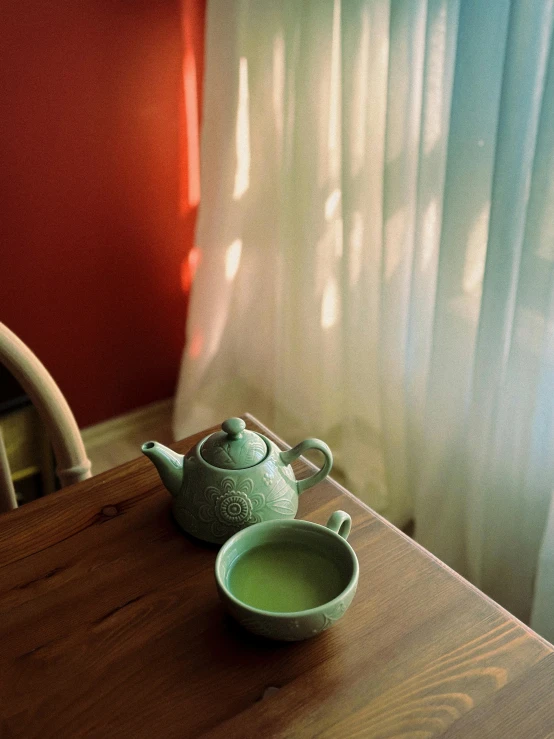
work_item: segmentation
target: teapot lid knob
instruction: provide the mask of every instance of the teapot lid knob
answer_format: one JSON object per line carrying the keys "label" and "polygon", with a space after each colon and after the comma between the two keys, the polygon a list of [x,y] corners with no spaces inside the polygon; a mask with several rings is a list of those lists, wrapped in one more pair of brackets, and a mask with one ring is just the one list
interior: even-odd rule
{"label": "teapot lid knob", "polygon": [[203,441],[200,453],[204,461],[217,468],[238,470],[254,466],[263,460],[268,452],[268,446],[263,437],[253,431],[246,430],[246,423],[240,418],[235,417],[228,419],[222,423],[221,430],[212,434]]}
{"label": "teapot lid knob", "polygon": [[233,440],[241,438],[242,434],[246,427],[246,425],[243,419],[234,417],[227,420],[222,424],[222,429],[227,435],[229,439]]}

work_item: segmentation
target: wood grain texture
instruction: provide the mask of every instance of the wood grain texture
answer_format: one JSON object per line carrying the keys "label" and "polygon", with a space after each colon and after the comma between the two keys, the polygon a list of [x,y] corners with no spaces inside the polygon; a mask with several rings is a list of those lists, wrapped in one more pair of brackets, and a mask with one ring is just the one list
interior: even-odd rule
{"label": "wood grain texture", "polygon": [[[177,528],[170,515],[170,499],[147,459],[139,459],[0,517],[0,737],[69,737],[409,737],[542,738],[554,731],[554,648],[516,620],[330,480],[301,496],[299,516],[322,524],[337,507],[350,512],[354,523],[350,540],[360,559],[360,589],[348,613],[335,627],[309,642],[277,644],[248,635],[224,615],[216,594],[212,571],[217,549],[191,542]],[[207,432],[173,445],[183,452]],[[312,470],[301,460],[294,467],[301,477]],[[245,417],[250,429],[262,428],[252,417]],[[261,700],[269,685],[280,689]]]}

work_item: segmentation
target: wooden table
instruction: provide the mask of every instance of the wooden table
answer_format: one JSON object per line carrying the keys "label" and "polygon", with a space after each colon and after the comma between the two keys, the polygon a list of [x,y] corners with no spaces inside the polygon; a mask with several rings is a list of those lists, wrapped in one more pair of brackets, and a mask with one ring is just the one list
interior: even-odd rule
{"label": "wooden table", "polygon": [[[170,515],[170,500],[149,460],[141,458],[0,517],[0,737],[53,738],[76,737],[288,737],[473,737],[477,739],[554,738],[554,648],[333,482],[324,482],[301,497],[299,516],[321,523],[338,507],[351,513],[354,525],[350,540],[360,559],[360,587],[351,609],[335,627],[309,642],[279,644],[249,636],[224,615],[214,587],[213,568],[216,550],[191,543],[176,527]],[[174,446],[183,453],[204,434],[198,434]],[[264,429],[252,417],[244,416],[250,429]],[[306,462],[294,465],[301,476],[309,470]],[[262,699],[269,686],[280,688]]]}

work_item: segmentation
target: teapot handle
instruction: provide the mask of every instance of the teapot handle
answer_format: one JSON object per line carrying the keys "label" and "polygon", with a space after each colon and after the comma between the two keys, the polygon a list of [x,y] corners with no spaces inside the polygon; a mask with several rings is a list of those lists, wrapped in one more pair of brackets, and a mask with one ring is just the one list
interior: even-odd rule
{"label": "teapot handle", "polygon": [[315,449],[321,452],[325,458],[323,466],[314,474],[306,478],[297,481],[297,490],[299,495],[306,490],[319,482],[329,474],[333,463],[333,459],[331,451],[325,443],[317,439],[311,438],[300,443],[291,449],[280,453],[280,458],[284,465],[289,465],[309,449]]}

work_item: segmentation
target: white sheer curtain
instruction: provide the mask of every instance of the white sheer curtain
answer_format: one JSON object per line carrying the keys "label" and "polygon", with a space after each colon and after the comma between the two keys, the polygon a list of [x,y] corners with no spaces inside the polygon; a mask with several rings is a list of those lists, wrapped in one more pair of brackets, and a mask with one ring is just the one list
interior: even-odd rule
{"label": "white sheer curtain", "polygon": [[554,484],[554,56],[552,49],[553,3],[542,0],[342,0],[251,2],[240,0],[209,0],[202,142],[202,197],[193,262],[198,265],[189,314],[188,339],[177,395],[175,429],[178,436],[248,409],[294,444],[306,435],[318,435],[330,444],[350,489],[399,526],[415,517],[417,539],[519,617],[530,619],[535,585],[533,624],[554,640],[554,524],[546,525]]}

